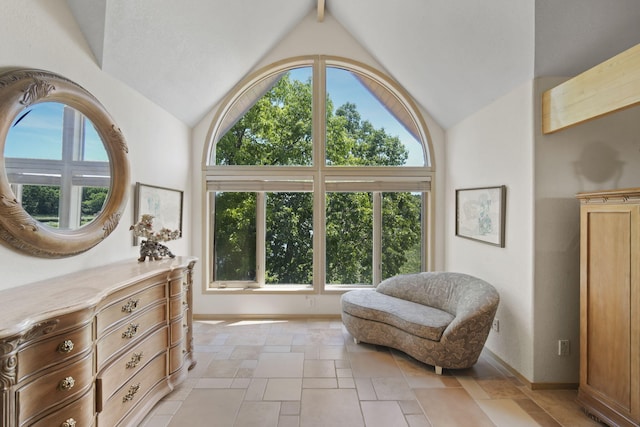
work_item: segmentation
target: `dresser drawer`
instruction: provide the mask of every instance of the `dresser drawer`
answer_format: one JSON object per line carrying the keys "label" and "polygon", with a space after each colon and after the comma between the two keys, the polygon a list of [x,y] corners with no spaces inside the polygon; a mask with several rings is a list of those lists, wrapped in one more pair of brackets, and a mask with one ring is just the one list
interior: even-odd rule
{"label": "dresser drawer", "polygon": [[127,320],[154,303],[166,298],[166,288],[165,283],[161,283],[132,294],[119,292],[110,297],[110,299],[116,296],[121,297],[112,302],[98,313],[96,317],[96,326],[97,336],[101,337],[106,329],[119,322]]}
{"label": "dresser drawer", "polygon": [[169,373],[171,374],[180,369],[184,363],[185,353],[186,353],[185,346],[185,341],[181,341],[179,344],[173,347],[169,351]]}
{"label": "dresser drawer", "polygon": [[186,285],[184,281],[183,274],[180,274],[180,276],[176,278],[172,278],[169,283],[170,295],[171,297],[174,296],[178,295],[184,292],[186,288]]}
{"label": "dresser drawer", "polygon": [[75,425],[76,427],[93,426],[95,421],[95,408],[94,389],[92,388],[78,399],[66,406],[30,425],[30,427],[71,427]]}
{"label": "dresser drawer", "polygon": [[96,348],[98,370],[102,369],[105,362],[113,356],[120,350],[131,344],[132,345],[156,326],[165,324],[167,320],[166,304],[164,303],[152,307],[143,312],[139,313],[128,321],[112,331],[99,341]]}
{"label": "dresser drawer", "polygon": [[183,315],[187,308],[187,303],[184,298],[180,297],[175,297],[170,300],[170,318],[173,319]]}
{"label": "dresser drawer", "polygon": [[186,319],[182,317],[178,319],[171,322],[170,329],[170,345],[172,346],[185,338],[187,334],[187,328]]}
{"label": "dresser drawer", "polygon": [[92,344],[92,334],[91,323],[88,323],[80,328],[63,333],[44,340],[38,341],[32,345],[27,346],[21,349],[19,355],[19,362],[17,368],[17,380],[20,381],[27,376],[37,371],[65,361],[65,360],[78,355],[90,349]]}
{"label": "dresser drawer", "polygon": [[110,398],[117,389],[145,366],[149,361],[162,352],[166,352],[168,347],[168,328],[164,327],[154,333],[117,359],[98,375],[97,383],[98,389],[99,408],[102,408],[104,402]]}
{"label": "dresser drawer", "polygon": [[17,392],[17,400],[19,419],[21,423],[28,420],[39,413],[53,405],[72,398],[81,394],[91,387],[93,382],[93,360],[90,354],[79,361],[60,368],[50,373],[40,376],[37,380],[33,381],[22,387]]}
{"label": "dresser drawer", "polygon": [[139,401],[159,382],[165,379],[166,373],[166,353],[162,353],[149,363],[111,397],[105,404],[102,411],[98,415],[98,426],[103,427],[103,426],[112,427],[118,425],[119,421],[130,411],[134,408]]}

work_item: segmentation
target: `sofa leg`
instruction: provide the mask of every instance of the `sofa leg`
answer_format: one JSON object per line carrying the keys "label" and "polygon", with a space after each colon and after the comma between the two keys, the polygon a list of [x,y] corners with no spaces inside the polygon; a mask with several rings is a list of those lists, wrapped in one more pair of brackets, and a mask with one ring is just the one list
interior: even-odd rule
{"label": "sofa leg", "polygon": [[442,369],[444,369],[440,366],[435,366],[435,373],[438,375],[442,375]]}
{"label": "sofa leg", "polygon": [[356,344],[356,345],[360,343],[360,339],[359,341],[358,339],[354,337],[353,340],[354,344]]}

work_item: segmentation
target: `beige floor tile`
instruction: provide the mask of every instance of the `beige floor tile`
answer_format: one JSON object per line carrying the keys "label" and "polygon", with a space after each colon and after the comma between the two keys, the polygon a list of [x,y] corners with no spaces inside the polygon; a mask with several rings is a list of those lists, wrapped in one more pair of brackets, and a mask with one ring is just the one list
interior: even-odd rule
{"label": "beige floor tile", "polygon": [[295,401],[300,400],[302,388],[302,378],[269,378],[267,384],[263,398],[263,400],[276,401]]}
{"label": "beige floor tile", "polygon": [[278,427],[299,427],[300,423],[300,417],[297,415],[281,415],[279,419]]}
{"label": "beige floor tile", "polygon": [[537,422],[525,412],[523,408],[511,399],[489,399],[487,400],[477,400],[477,402],[480,407],[489,417],[497,427],[539,427]]}
{"label": "beige floor tile", "polygon": [[424,415],[413,414],[411,415],[406,415],[406,419],[409,426],[410,427],[431,427],[431,425],[427,419]]}
{"label": "beige floor tile", "polygon": [[421,407],[417,400],[413,399],[409,400],[402,400],[398,402],[404,415],[411,415],[415,414],[424,415]]}
{"label": "beige floor tile", "polygon": [[336,372],[335,365],[333,360],[304,360],[304,377],[319,378],[325,377],[332,378],[336,378]]}
{"label": "beige floor tile", "polygon": [[[268,402],[246,401],[242,403],[235,422],[234,427],[254,427],[258,426],[263,427],[277,427],[279,422],[280,402]],[[207,425],[216,425],[211,423]]]}
{"label": "beige floor tile", "polygon": [[280,414],[283,415],[299,415],[300,413],[300,401],[285,401],[287,402],[282,402],[281,406],[281,410]]}
{"label": "beige floor tile", "polygon": [[303,388],[314,388],[318,389],[323,388],[338,388],[338,383],[336,378],[303,378]]}
{"label": "beige floor tile", "polygon": [[370,378],[355,378],[355,383],[358,395],[361,401],[368,400],[377,400],[377,396],[374,389]]}
{"label": "beige floor tile", "polygon": [[173,427],[196,426],[203,426],[210,425],[215,416],[216,427],[232,427],[239,409],[242,403],[245,390],[231,389],[193,389],[180,408],[173,417],[169,425]]}
{"label": "beige floor tile", "polygon": [[306,427],[346,426],[353,427],[364,426],[364,424],[357,395],[354,389],[327,389],[323,390],[311,389],[304,389],[302,393],[301,405],[300,426]]}
{"label": "beige floor tile", "polygon": [[338,387],[341,388],[356,388],[355,382],[353,378],[349,377],[350,378],[344,378],[340,377],[342,378],[338,378]]}
{"label": "beige floor tile", "polygon": [[414,394],[407,383],[404,378],[393,377],[391,378],[372,378],[372,383],[378,400],[409,400],[414,398]]}
{"label": "beige floor tile", "polygon": [[252,378],[249,386],[246,391],[245,400],[249,400],[254,401],[254,400],[261,401],[263,398],[265,390],[267,385],[268,379],[266,378]]}
{"label": "beige floor tile", "polygon": [[427,418],[433,427],[468,427],[471,419],[474,427],[494,427],[494,425],[488,417],[466,391],[462,388],[432,388],[430,389],[415,389],[414,391],[419,402],[422,407]]}
{"label": "beige floor tile", "polygon": [[254,371],[254,377],[269,378],[301,378],[303,375],[303,371],[304,355],[300,353],[262,353],[259,359],[256,367]]}
{"label": "beige floor tile", "polygon": [[358,353],[349,353],[352,372],[354,377],[366,377],[370,378],[375,377],[403,377],[402,372],[396,364],[392,356],[387,352],[362,352]]}
{"label": "beige floor tile", "polygon": [[490,426],[595,427],[600,425],[587,418],[575,402],[576,390],[530,390],[488,354],[483,354],[475,367],[461,370],[445,370],[443,375],[436,375],[432,366],[421,363],[401,352],[380,346],[365,344],[355,345],[340,321],[280,321],[194,322],[197,366],[190,371],[187,379],[158,403],[140,425],[144,427],[189,426],[275,426],[280,427],[301,426],[346,427],[368,425],[423,427]]}
{"label": "beige floor tile", "polygon": [[468,392],[470,396],[477,400],[480,399],[489,399],[490,397],[484,389],[478,384],[474,378],[470,377],[456,377],[464,389]]}
{"label": "beige floor tile", "polygon": [[366,427],[405,427],[408,425],[398,403],[394,401],[367,401],[361,403],[362,410]]}

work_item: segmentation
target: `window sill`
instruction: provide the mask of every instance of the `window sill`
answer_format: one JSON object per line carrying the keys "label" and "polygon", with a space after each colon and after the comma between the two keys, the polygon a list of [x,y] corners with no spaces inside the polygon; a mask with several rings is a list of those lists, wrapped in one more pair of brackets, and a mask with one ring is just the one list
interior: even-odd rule
{"label": "window sill", "polygon": [[[262,287],[207,287],[204,294],[316,294],[318,293],[311,285],[270,285]],[[359,289],[371,289],[372,285],[325,285],[325,288],[319,293],[324,294],[341,294],[350,290]]]}

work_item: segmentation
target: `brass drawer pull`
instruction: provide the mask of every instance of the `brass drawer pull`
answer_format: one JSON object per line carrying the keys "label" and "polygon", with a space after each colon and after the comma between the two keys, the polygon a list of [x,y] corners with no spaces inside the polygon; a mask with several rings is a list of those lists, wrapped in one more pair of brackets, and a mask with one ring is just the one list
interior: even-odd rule
{"label": "brass drawer pull", "polygon": [[63,391],[67,391],[74,387],[75,383],[75,382],[74,378],[70,376],[71,377],[67,377],[60,382],[59,385],[59,389]]}
{"label": "brass drawer pull", "polygon": [[60,353],[68,353],[72,351],[74,347],[74,344],[72,340],[64,340],[63,342],[58,345],[57,351]]}
{"label": "brass drawer pull", "polygon": [[132,356],[130,361],[126,363],[126,368],[128,369],[135,368],[141,361],[143,356],[143,352],[139,352],[141,353],[134,353]]}
{"label": "brass drawer pull", "polygon": [[70,418],[61,424],[61,427],[74,427],[76,426],[76,422],[74,418]]}
{"label": "brass drawer pull", "polygon": [[136,309],[140,301],[140,299],[132,300],[134,299],[129,299],[129,300],[126,304],[122,306],[122,312],[131,313]]}
{"label": "brass drawer pull", "polygon": [[138,330],[139,324],[135,324],[131,323],[128,327],[127,330],[122,333],[122,338],[125,339],[123,338],[129,339],[135,336]]}
{"label": "brass drawer pull", "polygon": [[138,392],[140,388],[140,384],[138,382],[138,384],[130,386],[128,393],[122,398],[123,403],[125,403],[132,400],[137,392]]}

